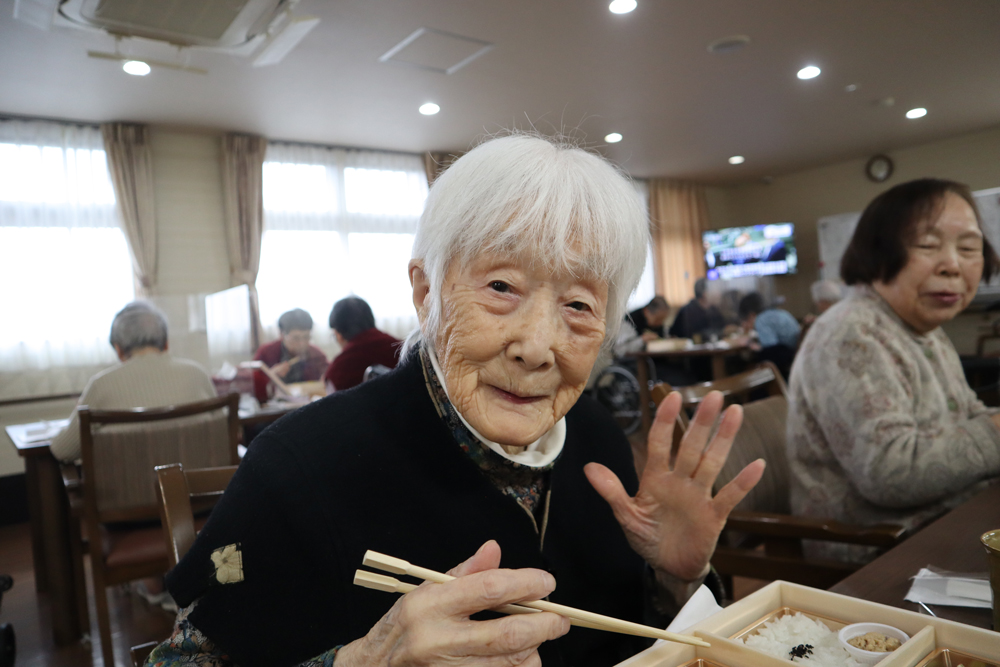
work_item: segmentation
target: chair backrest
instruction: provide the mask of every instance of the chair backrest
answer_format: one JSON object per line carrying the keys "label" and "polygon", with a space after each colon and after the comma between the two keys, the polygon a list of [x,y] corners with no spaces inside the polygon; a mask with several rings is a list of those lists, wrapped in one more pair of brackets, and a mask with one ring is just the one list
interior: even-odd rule
{"label": "chair backrest", "polygon": [[153,470],[155,466],[178,462],[194,467],[213,467],[238,463],[237,447],[240,437],[237,393],[227,396],[184,405],[150,409],[142,408],[118,411],[98,411],[82,406],[79,411],[84,474],[83,481],[85,508],[100,522],[153,519],[159,516]]}
{"label": "chair backrest", "polygon": [[773,363],[764,362],[747,371],[710,382],[675,388],[681,393],[684,406],[689,407],[697,405],[710,391],[719,391],[726,397],[727,401],[744,402],[749,399],[750,393],[756,389],[766,391],[769,396],[783,396],[787,398],[787,388],[779,370]]}
{"label": "chair backrest", "polygon": [[192,546],[197,533],[194,516],[195,512],[210,508],[223,494],[238,466],[185,470],[181,463],[156,467],[157,489],[160,500],[160,516],[167,544],[168,558],[172,569]]}
{"label": "chair backrest", "polygon": [[781,394],[743,405],[744,419],[743,424],[735,439],[728,458],[716,481],[716,489],[721,488],[740,472],[746,465],[759,458],[763,458],[767,464],[761,480],[737,506],[737,510],[783,514],[790,514],[789,468],[785,448],[788,405],[787,398]]}

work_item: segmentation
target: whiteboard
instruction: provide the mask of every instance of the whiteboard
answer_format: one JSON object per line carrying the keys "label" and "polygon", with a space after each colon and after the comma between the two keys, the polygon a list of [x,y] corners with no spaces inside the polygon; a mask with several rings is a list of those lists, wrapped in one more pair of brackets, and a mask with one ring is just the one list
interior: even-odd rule
{"label": "whiteboard", "polygon": [[[841,259],[852,237],[861,213],[853,212],[822,217],[817,220],[821,279],[839,280]],[[1000,254],[1000,187],[973,192],[983,223],[984,235],[996,251]],[[1000,278],[996,278],[989,283],[981,285],[978,296],[1000,295]]]}

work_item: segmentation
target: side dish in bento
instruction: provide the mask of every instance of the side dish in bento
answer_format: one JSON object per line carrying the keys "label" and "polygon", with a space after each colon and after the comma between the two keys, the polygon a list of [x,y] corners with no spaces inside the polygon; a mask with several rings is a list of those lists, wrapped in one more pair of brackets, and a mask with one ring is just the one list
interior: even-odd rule
{"label": "side dish in bento", "polygon": [[890,652],[895,650],[901,646],[900,640],[877,632],[867,632],[867,633],[848,639],[848,643],[857,648],[868,651],[877,652]]}

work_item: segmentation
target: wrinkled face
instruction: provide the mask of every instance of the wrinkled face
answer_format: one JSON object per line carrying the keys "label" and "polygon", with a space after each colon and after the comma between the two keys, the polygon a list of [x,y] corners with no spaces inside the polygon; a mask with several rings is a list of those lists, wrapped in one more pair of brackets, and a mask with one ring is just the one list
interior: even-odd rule
{"label": "wrinkled face", "polygon": [[965,308],[976,294],[983,270],[983,236],[978,226],[974,212],[965,200],[952,193],[947,193],[937,219],[919,222],[916,236],[908,247],[909,260],[900,273],[889,283],[875,282],[873,287],[903,320],[920,333],[927,333],[953,318]]}
{"label": "wrinkled face", "polygon": [[[608,285],[571,276],[568,272],[555,274],[541,266],[485,254],[463,267],[454,262],[447,272],[442,285],[442,319],[434,345],[453,404],[476,430],[487,438],[504,445],[522,447],[531,444],[555,425],[572,407],[584,389],[604,337]],[[421,320],[425,317],[418,303]]]}
{"label": "wrinkled face", "polygon": [[282,341],[285,348],[294,356],[305,354],[308,350],[311,338],[311,331],[305,330],[293,330],[282,334]]}

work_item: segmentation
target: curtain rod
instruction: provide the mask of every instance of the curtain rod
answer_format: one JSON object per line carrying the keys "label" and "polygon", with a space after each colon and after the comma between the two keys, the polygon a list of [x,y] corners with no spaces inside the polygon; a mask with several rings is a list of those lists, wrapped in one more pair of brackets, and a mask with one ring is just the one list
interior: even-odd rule
{"label": "curtain rod", "polygon": [[0,120],[40,121],[45,122],[51,122],[90,128],[99,129],[101,125],[98,123],[59,118],[33,116],[5,113],[0,113]]}
{"label": "curtain rod", "polygon": [[393,155],[403,155],[419,157],[423,156],[424,152],[398,151],[354,146],[332,145],[301,141],[273,139],[265,137],[268,143],[316,148],[336,150],[350,150],[381,153]]}

